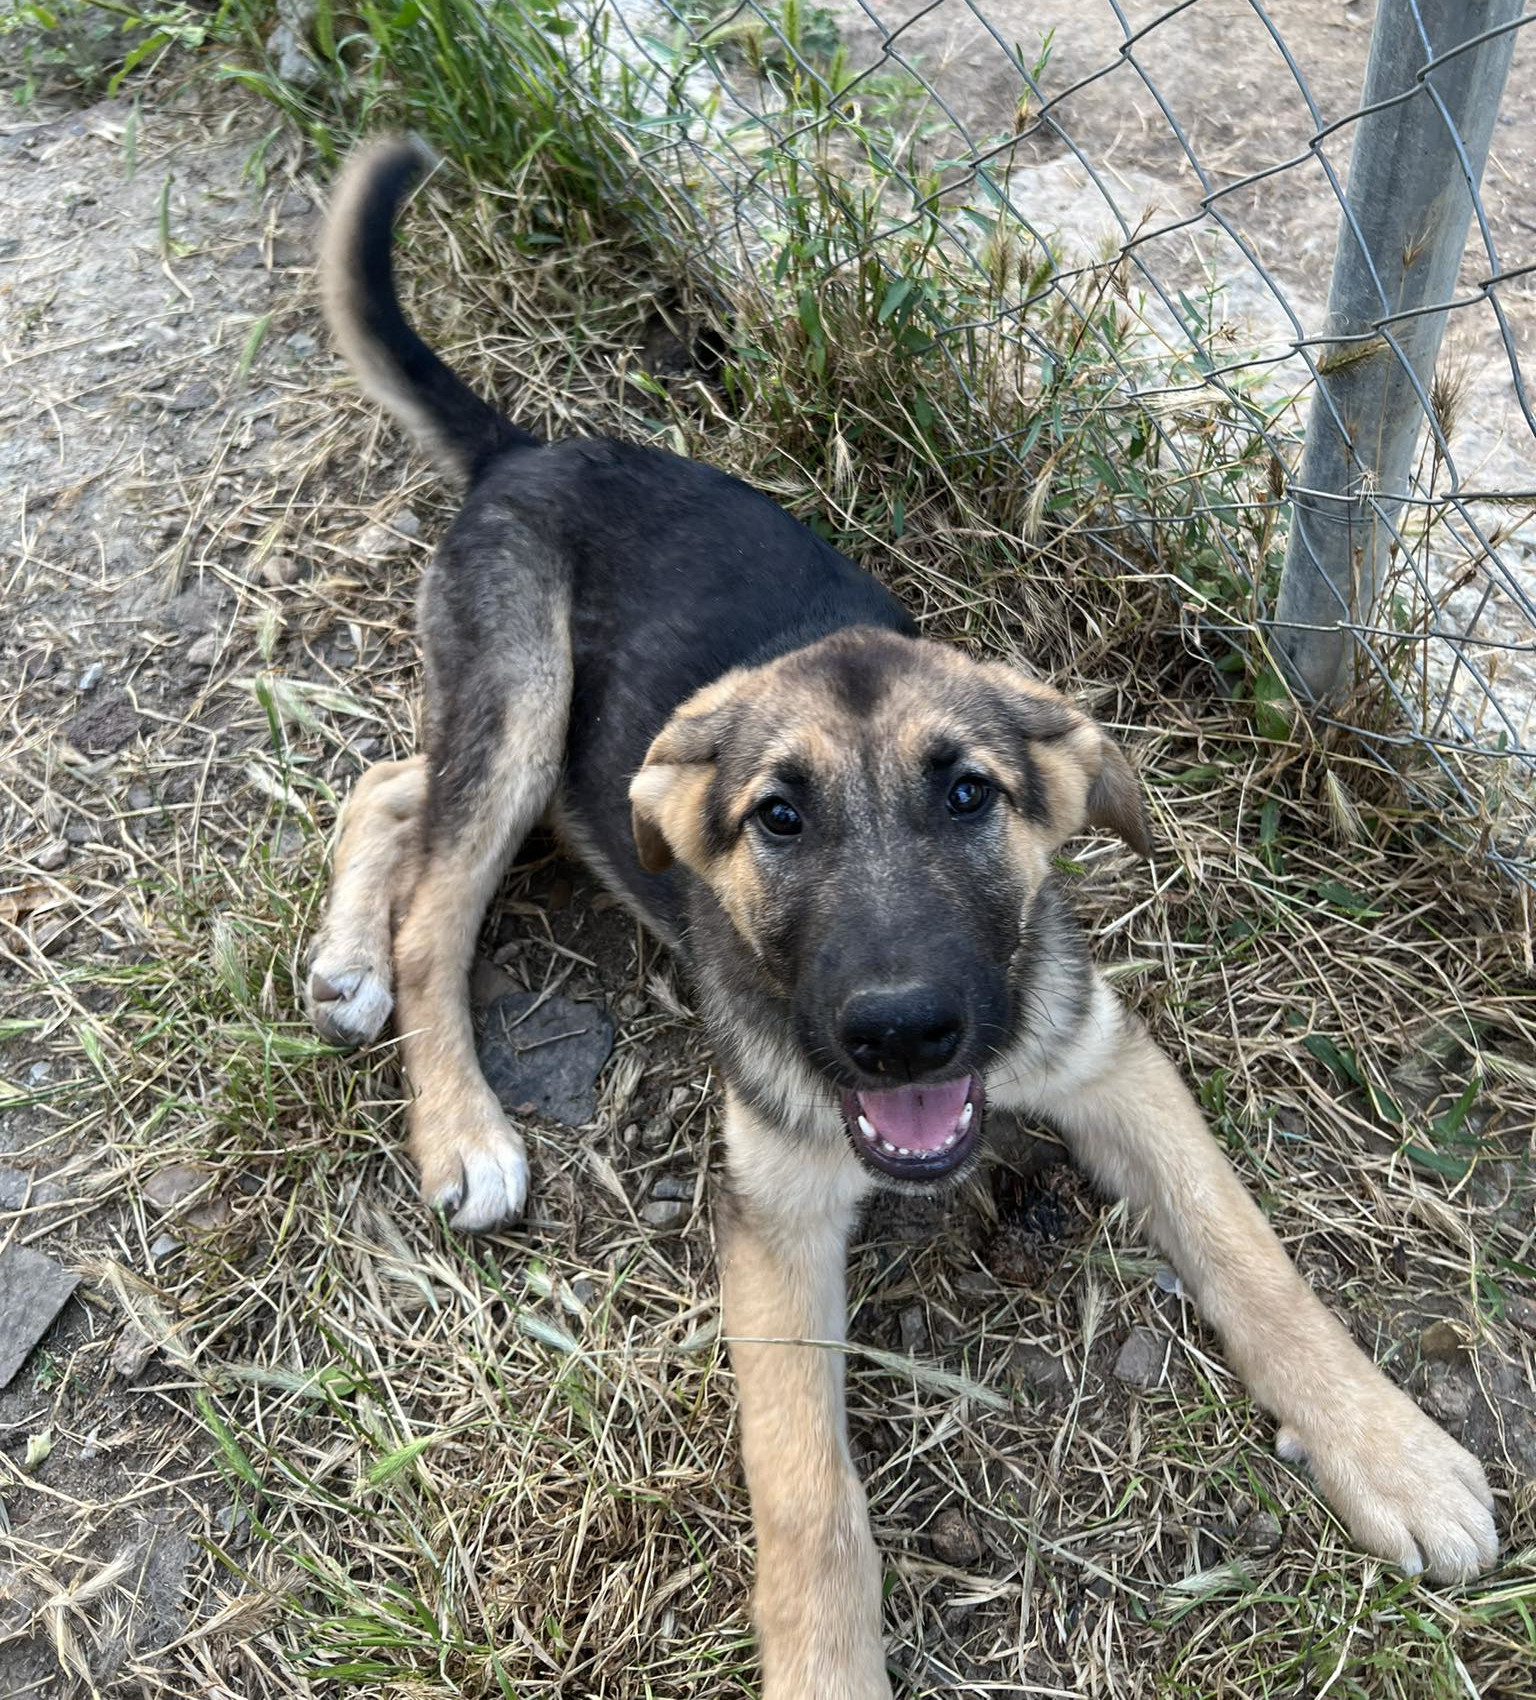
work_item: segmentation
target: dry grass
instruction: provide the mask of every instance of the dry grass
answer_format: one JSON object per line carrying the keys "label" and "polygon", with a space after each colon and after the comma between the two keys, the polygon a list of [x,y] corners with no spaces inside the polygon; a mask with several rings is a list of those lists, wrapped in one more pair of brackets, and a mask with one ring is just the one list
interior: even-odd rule
{"label": "dry grass", "polygon": [[[534,1206],[517,1232],[462,1242],[423,1216],[401,1156],[392,1047],[337,1060],[301,1024],[293,980],[318,904],[335,801],[366,760],[410,750],[415,690],[410,605],[421,549],[362,563],[352,543],[364,523],[413,508],[430,539],[445,503],[341,381],[287,393],[271,461],[232,510],[212,476],[180,499],[210,522],[169,537],[156,571],[227,588],[226,641],[203,688],[116,760],[79,759],[16,683],[5,686],[7,796],[37,827],[4,850],[3,889],[45,887],[0,926],[9,1007],[37,1026],[8,1030],[9,1127],[55,1192],[16,1214],[3,1233],[86,1255],[93,1334],[40,1395],[61,1457],[86,1443],[115,1341],[135,1329],[155,1353],[106,1434],[148,1499],[177,1506],[199,1538],[186,1631],[118,1677],[111,1692],[268,1698],[359,1689],[396,1698],[749,1694],[747,1503],[736,1471],[731,1380],[716,1339],[708,1202],[715,1090],[682,987],[627,923],[541,853],[510,880],[486,933],[517,979],[606,996],[621,1026],[596,1125],[580,1134],[533,1128]],[[662,281],[598,247],[534,261],[508,251],[486,198],[455,220],[420,206],[414,257],[436,256],[423,310],[458,357],[543,430],[614,429],[705,455],[816,515],[924,610],[930,629],[1019,655],[1122,727],[1148,782],[1161,846],[1149,871],[1096,844],[1070,870],[1106,963],[1182,1065],[1301,1265],[1396,1377],[1419,1389],[1442,1372],[1417,1360],[1425,1319],[1452,1318],[1492,1403],[1467,1429],[1497,1484],[1509,1562],[1479,1586],[1445,1593],[1400,1582],[1354,1554],[1305,1481],[1268,1456],[1269,1424],[1252,1410],[1130,1225],[1086,1196],[1066,1169],[1034,1166],[947,1204],[877,1208],[854,1260],[850,1410],[888,1575],[888,1639],[902,1694],[1484,1696],[1536,1694],[1536,1411],[1532,1407],[1536,1081],[1529,911],[1478,867],[1372,811],[1372,787],[1343,754],[1257,737],[1248,708],[1222,697],[1156,583],[1095,574],[1069,528],[1022,556],[984,488],[923,468],[899,543],[888,543],[889,465],[783,437],[772,406],[731,414],[697,376],[629,384]],[[52,1544],[20,1551],[59,1646],[57,1693],[94,1691],[80,1675],[130,1612],[143,1577],[103,1574],[93,1534],[117,1508],[9,1464],[18,1509],[50,1500]],[[1132,1394],[1109,1369],[1132,1324],[1174,1343],[1165,1384]],[[694,1183],[685,1228],[659,1234],[635,1214],[658,1173]],[[73,817],[101,828],[63,874],[39,872],[36,852]],[[1266,1508],[1284,1532],[1277,1551],[1244,1552],[1238,1528]],[[280,551],[313,566],[292,586],[263,585],[260,561]],[[1021,1342],[1062,1361],[1061,1391],[1040,1395]],[[24,557],[6,591],[23,608],[53,568]],[[933,1526],[955,1510],[976,1539],[968,1557]]]}

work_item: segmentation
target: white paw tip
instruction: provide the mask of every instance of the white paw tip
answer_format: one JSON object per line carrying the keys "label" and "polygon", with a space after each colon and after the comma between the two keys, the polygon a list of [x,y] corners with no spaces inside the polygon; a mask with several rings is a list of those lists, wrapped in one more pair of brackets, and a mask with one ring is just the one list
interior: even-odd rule
{"label": "white paw tip", "polygon": [[479,1147],[461,1154],[461,1179],[438,1189],[428,1200],[431,1207],[442,1212],[456,1231],[471,1233],[489,1231],[520,1216],[528,1195],[529,1166],[521,1146],[505,1140],[492,1147]]}
{"label": "white paw tip", "polygon": [[323,1038],[339,1046],[353,1046],[371,1041],[382,1031],[392,1011],[393,999],[388,983],[380,974],[364,969],[349,969],[338,972],[326,972],[315,966],[310,973],[306,989],[311,1019]]}
{"label": "white paw tip", "polygon": [[1286,1427],[1281,1427],[1276,1434],[1274,1448],[1276,1456],[1287,1463],[1300,1464],[1306,1461],[1307,1451],[1294,1431]]}

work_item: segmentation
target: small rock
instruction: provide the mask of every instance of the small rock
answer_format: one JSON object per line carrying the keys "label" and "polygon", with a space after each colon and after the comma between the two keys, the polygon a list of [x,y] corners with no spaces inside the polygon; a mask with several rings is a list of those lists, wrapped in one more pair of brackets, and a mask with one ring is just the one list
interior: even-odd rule
{"label": "small rock", "polygon": [[158,1208],[165,1210],[173,1208],[195,1193],[208,1179],[207,1171],[191,1164],[173,1164],[161,1169],[150,1177],[143,1187],[144,1196]]}
{"label": "small rock", "polygon": [[154,801],[153,794],[147,786],[141,783],[134,783],[128,790],[126,799],[129,809],[135,812],[142,812],[152,807]]}
{"label": "small rock", "polygon": [[1505,1302],[1505,1315],[1512,1324],[1525,1332],[1536,1335],[1536,1302],[1519,1295],[1510,1295]]}
{"label": "small rock", "polygon": [[40,1085],[46,1082],[51,1076],[53,1072],[53,1065],[51,1061],[41,1060],[32,1064],[28,1071],[28,1078],[29,1084]]}
{"label": "small rock", "polygon": [[69,844],[61,840],[54,840],[44,845],[32,858],[33,865],[38,871],[49,872],[57,871],[65,865],[69,856]]}
{"label": "small rock", "polygon": [[153,1262],[158,1262],[180,1248],[182,1242],[174,1235],[167,1232],[159,1235],[150,1245],[149,1256]]}
{"label": "small rock", "polygon": [[154,1343],[137,1328],[130,1324],[125,1327],[115,1343],[109,1358],[109,1366],[114,1373],[128,1381],[136,1379],[156,1350]]}
{"label": "small rock", "polygon": [[583,1276],[577,1278],[570,1283],[572,1293],[582,1306],[590,1308],[600,1295],[601,1290],[598,1284],[589,1277]]}
{"label": "small rock", "polygon": [[1277,1550],[1282,1540],[1282,1531],[1276,1518],[1265,1510],[1255,1510],[1241,1521],[1234,1533],[1232,1543],[1235,1550],[1255,1556],[1265,1556]]}
{"label": "small rock", "polygon": [[313,334],[305,330],[298,330],[285,339],[285,346],[298,358],[307,359],[314,355],[318,348],[318,341]]}
{"label": "small rock", "polygon": [[90,843],[94,837],[95,829],[90,822],[77,821],[69,823],[65,829],[65,837],[70,845],[80,846]]}
{"label": "small rock", "polygon": [[7,1386],[22,1366],[34,1346],[42,1339],[78,1285],[79,1277],[33,1249],[12,1243],[0,1255],[0,1388]]}
{"label": "small rock", "polygon": [[186,661],[189,666],[199,669],[211,669],[218,657],[221,646],[220,638],[216,632],[209,631],[199,638],[186,651]]}
{"label": "small rock", "polygon": [[308,49],[302,35],[288,24],[278,24],[266,39],[266,51],[275,63],[276,75],[280,81],[302,91],[312,90],[325,80],[326,70]]}
{"label": "small rock", "polygon": [[245,1531],[249,1521],[248,1513],[244,1507],[231,1504],[220,1508],[215,1515],[216,1526],[223,1537],[229,1538],[237,1531]]}
{"label": "small rock", "polygon": [[1154,1281],[1159,1290],[1182,1299],[1186,1296],[1184,1286],[1176,1271],[1170,1266],[1165,1264],[1158,1267],[1154,1274]]}
{"label": "small rock", "polygon": [[[279,0],[278,9],[280,17],[296,29],[307,29],[312,26],[317,12],[316,0]],[[278,216],[283,219],[297,219],[310,216],[314,211],[314,203],[305,195],[297,191],[288,191],[282,198],[278,207]]]}
{"label": "small rock", "polygon": [[162,405],[168,412],[181,413],[195,411],[208,407],[218,401],[218,393],[213,384],[206,380],[197,380],[183,386],[162,401]]}
{"label": "small rock", "polygon": [[638,1143],[641,1151],[648,1154],[657,1154],[670,1148],[675,1135],[674,1121],[670,1115],[662,1113],[648,1119],[639,1133]]}
{"label": "small rock", "polygon": [[95,689],[104,674],[105,668],[102,662],[98,661],[90,664],[81,674],[77,688],[81,693],[87,693]]}
{"label": "small rock", "polygon": [[1433,1379],[1425,1392],[1424,1405],[1430,1414],[1447,1423],[1459,1423],[1467,1417],[1471,1410],[1473,1394],[1470,1386],[1453,1373],[1445,1373]]}
{"label": "small rock", "polygon": [[300,563],[290,556],[282,554],[273,554],[265,558],[260,569],[260,575],[263,581],[270,586],[276,587],[296,582],[301,574]]}
{"label": "small rock", "polygon": [[659,1229],[671,1229],[683,1222],[688,1214],[688,1207],[683,1203],[670,1200],[658,1199],[644,1205],[639,1212],[640,1219]]}
{"label": "small rock", "polygon": [[[30,1202],[35,1204],[46,1201],[40,1196],[46,1183],[38,1183],[30,1171],[9,1167],[0,1167],[0,1211],[19,1211]],[[57,1188],[49,1188],[50,1192],[56,1195]]]}
{"label": "small rock", "polygon": [[1065,1364],[1048,1350],[1032,1344],[1022,1343],[1015,1346],[1010,1354],[1009,1367],[1012,1375],[1020,1385],[1042,1398],[1055,1398],[1067,1395],[1072,1389],[1072,1377]]}
{"label": "small rock", "polygon": [[899,1336],[902,1349],[910,1354],[922,1353],[930,1350],[930,1340],[925,1307],[920,1303],[914,1303],[903,1308],[899,1317]]}
{"label": "small rock", "polygon": [[1447,1320],[1441,1319],[1430,1324],[1423,1331],[1420,1338],[1420,1354],[1425,1360],[1450,1363],[1463,1359],[1467,1354],[1462,1334],[1456,1325]]}
{"label": "small rock", "polygon": [[189,1210],[182,1219],[185,1226],[198,1230],[211,1232],[228,1224],[232,1214],[228,1201],[220,1196]]}
{"label": "small rock", "polygon": [[979,1537],[969,1521],[958,1509],[949,1508],[939,1513],[925,1531],[928,1544],[934,1554],[941,1562],[960,1568],[972,1566],[982,1558],[984,1549]]}
{"label": "small rock", "polygon": [[1132,1330],[1121,1347],[1113,1367],[1114,1377],[1126,1384],[1145,1391],[1158,1386],[1164,1378],[1172,1343],[1148,1329],[1139,1327]]}
{"label": "small rock", "polygon": [[407,508],[396,515],[387,523],[374,522],[363,528],[353,540],[353,549],[365,558],[378,559],[397,554],[405,549],[409,540],[417,536],[421,528],[420,519]]}
{"label": "small rock", "polygon": [[650,1194],[653,1199],[691,1202],[694,1195],[694,1183],[691,1179],[669,1175],[662,1175],[656,1179],[651,1188]]}

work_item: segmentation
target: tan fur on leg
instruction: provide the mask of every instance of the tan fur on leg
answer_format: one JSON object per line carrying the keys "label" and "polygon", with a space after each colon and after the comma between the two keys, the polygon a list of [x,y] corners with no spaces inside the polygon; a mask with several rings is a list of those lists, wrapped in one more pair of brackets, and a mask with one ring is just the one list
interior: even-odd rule
{"label": "tan fur on leg", "polygon": [[1174,1067],[1097,980],[1092,1007],[1081,1039],[1045,1071],[1015,1088],[1029,1105],[1063,1133],[1076,1156],[1101,1184],[1146,1213],[1152,1236],[1171,1259],[1254,1397],[1282,1420],[1281,1453],[1306,1457],[1327,1496],[1360,1545],[1410,1571],[1424,1569],[1440,1581],[1472,1576],[1497,1556],[1491,1498],[1481,1466],[1376,1369],[1295,1270],[1276,1236],[1229,1166]]}
{"label": "tan fur on leg", "polygon": [[849,1457],[843,1399],[843,1356],[846,1248],[856,1204],[869,1184],[845,1147],[823,1152],[787,1146],[784,1137],[728,1098],[725,1133],[731,1196],[722,1209],[722,1310],[739,1392],[743,1457],[757,1538],[758,1570],[755,1600],[764,1672],[763,1700],[887,1700],[889,1693],[880,1628],[880,1568],[869,1528],[865,1498]]}
{"label": "tan fur on leg", "polygon": [[473,796],[454,800],[454,808],[465,817],[456,832],[440,834],[424,859],[413,896],[396,938],[397,1022],[404,1065],[415,1094],[408,1114],[410,1146],[427,1203],[450,1214],[453,1226],[468,1231],[486,1230],[519,1214],[526,1199],[528,1172],[524,1142],[507,1120],[478,1065],[468,998],[468,972],[481,917],[511,855],[544,812],[559,781],[569,689],[568,652],[548,657],[548,676],[530,680],[506,706],[501,744],[486,754],[484,774]]}
{"label": "tan fur on leg", "polygon": [[310,1016],[320,1034],[333,1044],[350,1047],[370,1042],[383,1030],[392,1009],[391,947],[394,926],[414,883],[419,862],[426,775],[422,757],[374,764],[359,779],[344,809],[340,839],[335,852],[325,920],[311,951],[305,992]]}

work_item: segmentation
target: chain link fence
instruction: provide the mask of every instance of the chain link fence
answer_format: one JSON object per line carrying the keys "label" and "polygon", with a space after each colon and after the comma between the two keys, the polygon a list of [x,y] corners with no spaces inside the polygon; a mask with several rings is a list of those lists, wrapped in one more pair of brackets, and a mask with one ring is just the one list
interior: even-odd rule
{"label": "chain link fence", "polygon": [[1437,827],[1536,884],[1536,414],[1526,371],[1536,330],[1536,102],[1510,97],[1536,48],[1519,0],[1182,0],[927,0],[592,0],[551,14],[567,41],[561,98],[600,105],[669,218],[715,277],[798,304],[807,361],[828,360],[837,288],[862,290],[872,321],[946,375],[964,405],[936,422],[915,378],[915,424],[954,468],[1011,466],[1021,493],[1020,547],[1043,517],[1070,509],[1108,571],[1163,574],[1175,582],[1198,642],[1252,694],[1261,729],[1302,701],[1326,737],[1342,733],[1397,773]]}

